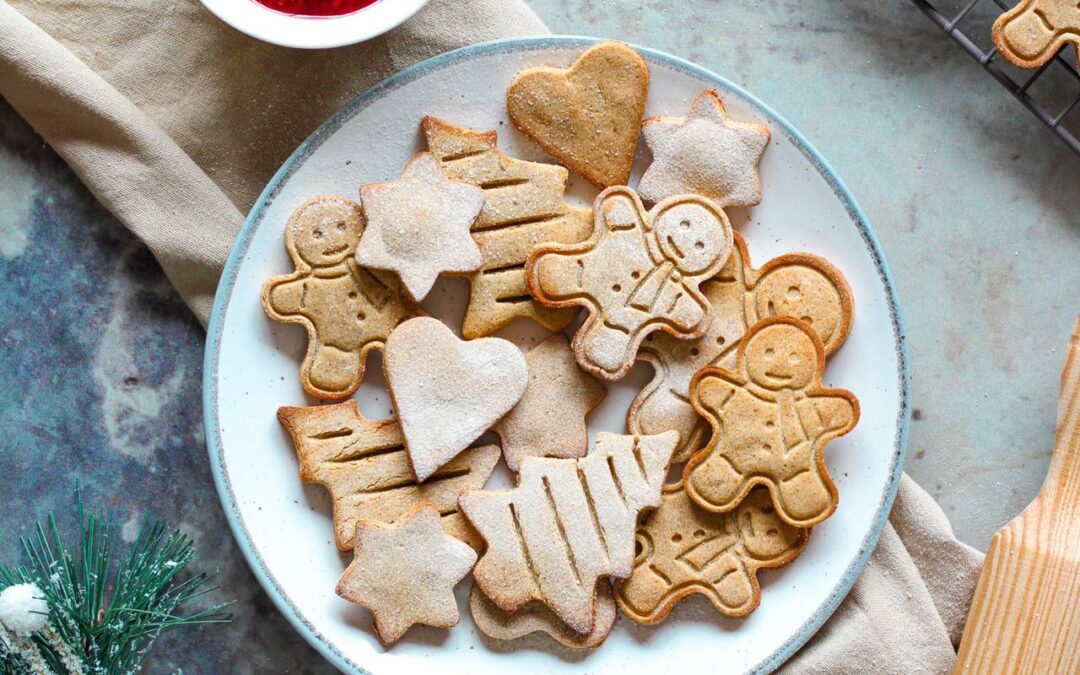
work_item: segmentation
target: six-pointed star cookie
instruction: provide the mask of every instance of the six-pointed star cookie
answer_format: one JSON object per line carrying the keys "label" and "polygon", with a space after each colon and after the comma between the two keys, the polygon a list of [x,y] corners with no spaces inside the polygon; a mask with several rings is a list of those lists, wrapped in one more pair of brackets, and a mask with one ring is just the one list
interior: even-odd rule
{"label": "six-pointed star cookie", "polygon": [[362,266],[396,272],[412,298],[419,302],[427,295],[440,273],[461,273],[476,271],[482,265],[481,253],[470,233],[470,228],[484,206],[485,197],[482,189],[468,183],[450,179],[430,153],[421,153],[412,158],[397,181],[367,184],[361,187],[362,203],[368,223],[357,249],[356,259]]}
{"label": "six-pointed star cookie", "polygon": [[539,456],[568,458],[585,456],[588,449],[588,434],[585,421],[586,415],[602,401],[606,394],[606,389],[601,383],[583,372],[578,365],[565,335],[556,334],[537,345],[525,357],[529,372],[529,383],[522,398],[512,410],[491,428],[502,439],[502,449],[508,468],[517,472],[521,460],[529,456]]}
{"label": "six-pointed star cookie", "polygon": [[455,585],[468,574],[478,557],[471,547],[443,532],[438,509],[427,501],[414,507],[393,525],[361,520],[357,526],[353,560],[338,582],[335,592],[343,598],[370,610],[374,617],[373,625],[380,641],[385,645],[395,643],[414,623],[438,627],[452,627],[459,622],[459,611],[453,591]]}
{"label": "six-pointed star cookie", "polygon": [[687,115],[680,117],[655,117],[645,120],[643,127],[644,138],[655,159],[640,179],[637,192],[645,201],[656,202],[671,196],[690,193],[709,197],[724,207],[757,205],[761,200],[761,186],[756,168],[771,137],[768,128],[762,125],[733,122],[726,113],[723,103],[715,91],[707,90],[696,98]]}

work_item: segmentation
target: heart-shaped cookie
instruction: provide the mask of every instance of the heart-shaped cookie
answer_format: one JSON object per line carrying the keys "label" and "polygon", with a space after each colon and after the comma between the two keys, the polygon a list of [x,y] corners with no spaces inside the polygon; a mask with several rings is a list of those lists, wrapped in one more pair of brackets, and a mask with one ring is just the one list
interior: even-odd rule
{"label": "heart-shaped cookie", "polygon": [[385,376],[403,432],[407,454],[417,479],[423,481],[456,456],[513,407],[523,395],[529,380],[527,364],[519,349],[509,341],[497,338],[483,338],[464,342],[441,322],[429,317],[419,317],[400,324],[386,340],[384,363]]}
{"label": "heart-shaped cookie", "polygon": [[625,185],[629,177],[646,104],[649,84],[649,71],[642,57],[625,44],[605,41],[585,51],[569,69],[538,67],[522,71],[512,82],[507,93],[507,109],[512,122],[550,155],[600,188],[616,185]]}

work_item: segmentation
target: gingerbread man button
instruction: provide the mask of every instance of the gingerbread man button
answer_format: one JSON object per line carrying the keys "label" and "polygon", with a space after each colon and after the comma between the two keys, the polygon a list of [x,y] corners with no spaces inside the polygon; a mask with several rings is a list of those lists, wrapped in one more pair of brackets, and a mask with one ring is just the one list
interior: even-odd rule
{"label": "gingerbread man button", "polygon": [[580,306],[588,309],[588,316],[574,337],[573,348],[580,367],[601,379],[615,380],[624,376],[633,365],[639,345],[648,334],[659,329],[687,340],[702,335],[712,318],[711,307],[698,286],[718,272],[732,251],[733,233],[724,211],[709,199],[694,195],[681,195],[665,199],[646,212],[638,196],[629,187],[617,186],[605,190],[597,198],[594,208],[594,231],[587,243],[566,245],[549,244],[536,247],[529,259],[525,273],[530,292],[537,301],[551,307]]}
{"label": "gingerbread man button", "polygon": [[838,492],[825,466],[823,450],[828,442],[853,430],[859,418],[859,402],[850,391],[824,388],[822,382],[826,354],[820,338],[804,323],[794,318],[777,316],[756,323],[740,344],[735,373],[712,367],[701,370],[691,383],[691,400],[696,410],[712,424],[713,438],[705,448],[691,457],[684,471],[685,488],[696,504],[709,510],[723,513],[734,509],[756,484],[768,486],[780,518],[797,527],[808,527],[824,521],[837,509]]}
{"label": "gingerbread man button", "polygon": [[311,396],[328,399],[341,399],[352,395],[361,384],[367,352],[381,347],[392,329],[399,323],[417,313],[416,306],[402,298],[397,284],[390,275],[378,276],[354,263],[353,255],[365,227],[360,205],[344,197],[323,195],[310,199],[295,210],[286,227],[286,247],[297,270],[293,274],[270,278],[263,287],[262,300],[265,311],[273,320],[304,325],[308,332],[309,344],[301,369],[301,383]]}

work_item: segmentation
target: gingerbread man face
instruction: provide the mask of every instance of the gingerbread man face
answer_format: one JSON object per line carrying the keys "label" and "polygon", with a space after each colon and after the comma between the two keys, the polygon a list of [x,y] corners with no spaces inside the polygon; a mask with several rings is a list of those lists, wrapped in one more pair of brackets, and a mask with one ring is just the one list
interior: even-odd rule
{"label": "gingerbread man face", "polygon": [[748,338],[745,348],[745,354],[747,373],[751,381],[766,389],[774,390],[782,388],[793,389],[803,389],[809,384],[818,368],[816,347],[811,336],[791,324],[779,323],[770,325]]}
{"label": "gingerbread man face", "polygon": [[659,211],[653,218],[653,232],[663,256],[674,264],[681,273],[692,276],[714,266],[721,257],[726,260],[731,248],[731,241],[725,238],[723,228],[718,226],[716,214],[699,202],[677,202]]}
{"label": "gingerbread man face", "polygon": [[[773,316],[788,316],[796,318],[813,328],[825,345],[827,354],[831,354],[846,336],[851,320],[850,292],[835,278],[836,272],[831,268],[823,270],[813,264],[820,260],[804,255],[804,259],[766,268],[754,287],[753,302],[758,319]],[[834,276],[829,276],[824,272],[832,272]]]}
{"label": "gingerbread man face", "polygon": [[347,199],[326,198],[311,201],[301,207],[291,220],[286,232],[289,245],[305,263],[313,267],[328,267],[342,263],[353,254],[363,231],[363,217],[359,204]]}

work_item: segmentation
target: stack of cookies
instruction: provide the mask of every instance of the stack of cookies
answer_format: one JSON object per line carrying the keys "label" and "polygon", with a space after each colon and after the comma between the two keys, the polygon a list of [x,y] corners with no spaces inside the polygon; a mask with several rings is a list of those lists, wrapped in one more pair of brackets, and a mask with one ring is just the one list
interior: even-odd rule
{"label": "stack of cookies", "polygon": [[[338,595],[370,610],[378,640],[391,645],[415,624],[449,628],[460,621],[454,587],[471,573],[470,613],[483,634],[505,641],[538,631],[569,647],[592,648],[602,644],[620,612],[639,624],[658,624],[689,594],[704,594],[722,615],[745,616],[761,602],[758,570],[791,563],[804,548],[812,528],[834,513],[839,497],[823,458],[827,442],[854,429],[860,413],[852,393],[822,386],[826,359],[843,345],[852,324],[852,294],[841,272],[820,257],[795,252],[753,267],[746,243],[730,224],[724,209],[753,206],[763,199],[757,166],[770,139],[767,127],[732,121],[716,91],[701,92],[684,116],[644,118],[650,72],[640,54],[620,43],[602,43],[585,51],[569,69],[532,68],[518,74],[507,91],[507,109],[513,124],[560,164],[535,163],[502,154],[494,131],[475,131],[430,116],[420,121],[428,149],[411,159],[395,181],[362,185],[359,200],[323,195],[300,204],[285,227],[285,243],[296,270],[265,283],[262,300],[271,319],[304,325],[309,338],[299,380],[311,397],[336,404],[280,408],[277,416],[294,441],[302,481],[322,484],[331,493],[336,544],[354,557],[337,584]],[[590,449],[586,417],[606,396],[605,382],[624,378],[637,361],[648,361],[656,374],[628,409],[626,434],[599,434]],[[460,335],[420,307],[441,275],[465,276],[472,288]],[[363,380],[367,354],[379,348],[396,419],[367,420],[351,398]],[[553,334],[526,353],[493,334],[517,318],[535,321]],[[600,189],[591,211],[569,205],[564,197],[570,170]],[[635,188],[627,186],[640,135],[654,157]],[[517,477],[512,490],[484,489],[500,458]],[[500,444],[476,445],[489,430]]]}

